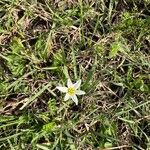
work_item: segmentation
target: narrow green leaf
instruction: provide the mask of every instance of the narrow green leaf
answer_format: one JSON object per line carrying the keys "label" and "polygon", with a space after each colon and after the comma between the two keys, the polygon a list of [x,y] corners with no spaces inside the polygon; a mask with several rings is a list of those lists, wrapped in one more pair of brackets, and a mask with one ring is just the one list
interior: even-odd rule
{"label": "narrow green leaf", "polygon": [[34,95],[32,97],[28,98],[27,97],[27,102],[19,109],[22,110],[23,109],[35,100],[36,100],[36,98],[40,96],[43,92],[49,88],[50,85],[51,87],[51,82],[46,85]]}

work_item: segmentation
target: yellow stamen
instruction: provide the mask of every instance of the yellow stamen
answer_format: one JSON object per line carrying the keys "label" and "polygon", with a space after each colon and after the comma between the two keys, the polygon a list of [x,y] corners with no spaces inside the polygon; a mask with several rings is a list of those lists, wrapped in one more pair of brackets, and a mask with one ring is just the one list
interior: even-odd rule
{"label": "yellow stamen", "polygon": [[68,89],[68,94],[70,95],[74,95],[76,90],[75,88],[71,87],[69,88]]}

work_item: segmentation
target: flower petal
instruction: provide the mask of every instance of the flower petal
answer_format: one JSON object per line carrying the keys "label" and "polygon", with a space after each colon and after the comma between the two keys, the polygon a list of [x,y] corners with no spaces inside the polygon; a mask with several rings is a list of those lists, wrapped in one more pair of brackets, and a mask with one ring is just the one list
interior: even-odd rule
{"label": "flower petal", "polygon": [[71,81],[69,77],[67,81],[67,86],[70,87],[74,86],[73,85],[72,81]]}
{"label": "flower petal", "polygon": [[84,91],[80,90],[76,90],[76,94],[79,95],[84,95],[86,93]]}
{"label": "flower petal", "polygon": [[64,98],[64,101],[67,101],[70,97],[69,93],[68,95],[67,93]]}
{"label": "flower petal", "polygon": [[78,100],[76,95],[72,95],[74,96],[71,96],[72,100],[76,103],[77,106],[78,104]]}
{"label": "flower petal", "polygon": [[74,84],[74,88],[77,89],[79,88],[81,84],[81,80],[79,80]]}
{"label": "flower petal", "polygon": [[56,88],[60,91],[64,93],[66,93],[68,89],[67,87],[61,87],[57,86]]}

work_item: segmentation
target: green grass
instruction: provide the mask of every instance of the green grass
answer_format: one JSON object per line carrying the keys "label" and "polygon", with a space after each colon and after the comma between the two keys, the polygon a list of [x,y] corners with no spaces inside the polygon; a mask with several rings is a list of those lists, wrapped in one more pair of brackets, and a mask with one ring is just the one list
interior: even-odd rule
{"label": "green grass", "polygon": [[[0,3],[0,149],[3,150],[70,150],[115,150],[150,150],[150,48],[150,1],[148,0],[91,0],[30,0],[2,0]],[[81,89],[87,92],[85,95],[79,97],[79,105],[75,105],[72,100],[66,102],[63,100],[64,94],[60,93],[55,87],[61,84],[65,86],[69,76],[74,83],[77,79],[82,79],[82,84]]]}

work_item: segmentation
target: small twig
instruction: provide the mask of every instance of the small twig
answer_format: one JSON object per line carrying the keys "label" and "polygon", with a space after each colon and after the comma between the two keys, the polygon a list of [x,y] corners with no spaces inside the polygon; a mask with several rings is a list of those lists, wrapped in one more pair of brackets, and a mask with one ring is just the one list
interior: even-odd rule
{"label": "small twig", "polygon": [[121,146],[109,148],[103,149],[100,150],[115,150],[115,149],[128,148],[132,146],[127,145],[123,145]]}

